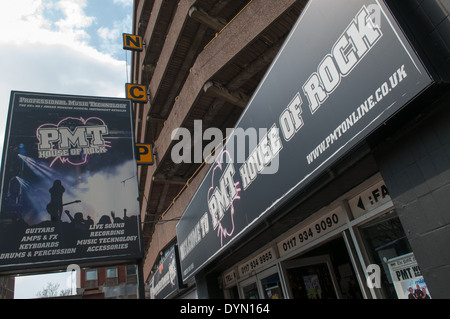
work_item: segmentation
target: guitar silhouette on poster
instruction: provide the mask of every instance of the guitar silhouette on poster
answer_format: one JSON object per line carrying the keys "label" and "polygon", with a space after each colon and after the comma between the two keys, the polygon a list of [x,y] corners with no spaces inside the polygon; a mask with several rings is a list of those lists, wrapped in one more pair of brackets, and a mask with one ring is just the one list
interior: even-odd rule
{"label": "guitar silhouette on poster", "polygon": [[66,189],[62,185],[61,180],[55,180],[52,187],[49,189],[50,195],[50,203],[46,207],[47,211],[51,217],[51,221],[60,221],[63,211],[63,207],[72,204],[82,202],[79,200],[63,204],[63,195]]}

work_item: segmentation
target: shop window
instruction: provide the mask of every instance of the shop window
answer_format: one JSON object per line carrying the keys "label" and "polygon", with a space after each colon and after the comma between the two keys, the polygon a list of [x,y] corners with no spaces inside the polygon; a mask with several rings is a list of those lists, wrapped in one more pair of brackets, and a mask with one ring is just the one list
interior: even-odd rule
{"label": "shop window", "polygon": [[368,264],[376,264],[380,266],[380,277],[381,289],[376,289],[377,293],[381,293],[381,298],[396,299],[397,296],[389,270],[387,261],[395,257],[402,256],[412,252],[410,245],[400,221],[394,209],[391,211],[359,227],[359,231],[361,235],[366,253],[368,258]]}
{"label": "shop window", "polygon": [[294,259],[284,262],[285,276],[289,290],[289,298],[298,299],[362,299],[363,297],[345,244],[343,238],[339,236]]}
{"label": "shop window", "polygon": [[237,286],[232,286],[226,290],[226,299],[239,299],[239,295]]}
{"label": "shop window", "polygon": [[132,265],[134,266],[127,266],[126,268],[126,272],[127,276],[136,275],[136,266]]}
{"label": "shop window", "polygon": [[243,281],[239,284],[241,295],[243,299],[284,299],[285,297],[283,290],[279,273],[276,266],[266,269],[247,279]]}
{"label": "shop window", "polygon": [[275,273],[261,280],[262,290],[263,288],[264,299],[282,299],[284,298],[281,286],[281,283],[280,278],[278,273]]}
{"label": "shop window", "polygon": [[108,268],[106,274],[108,279],[109,278],[116,278],[117,276],[117,268]]}
{"label": "shop window", "polygon": [[110,286],[119,284],[118,283],[118,272],[117,268],[107,268],[106,271],[106,285]]}
{"label": "shop window", "polygon": [[332,277],[329,266],[325,261],[318,260],[310,263],[304,263],[300,260],[299,264],[287,269],[288,276],[292,297],[295,299],[336,299],[337,297],[335,289],[335,284]]}
{"label": "shop window", "polygon": [[127,266],[126,268],[127,282],[130,283],[137,283],[137,277],[136,266],[134,265],[130,265],[132,266]]}
{"label": "shop window", "polygon": [[243,298],[246,299],[260,299],[256,282],[254,282],[250,284],[243,287]]}
{"label": "shop window", "polygon": [[89,270],[87,271],[86,272],[86,289],[93,289],[98,288],[98,281],[97,270]]}

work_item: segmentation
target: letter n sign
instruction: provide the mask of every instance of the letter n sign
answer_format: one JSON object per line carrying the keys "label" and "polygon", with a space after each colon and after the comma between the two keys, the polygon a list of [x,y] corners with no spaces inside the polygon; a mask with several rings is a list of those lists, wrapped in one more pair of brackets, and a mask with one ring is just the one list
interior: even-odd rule
{"label": "letter n sign", "polygon": [[142,37],[130,34],[125,34],[124,32],[123,37],[123,49],[126,50],[139,51],[143,51],[143,44]]}
{"label": "letter n sign", "polygon": [[126,98],[136,102],[146,103],[147,101],[147,87],[144,85],[126,83]]}
{"label": "letter n sign", "polygon": [[137,164],[144,165],[142,164],[149,165],[153,165],[153,156],[152,145],[150,144],[137,144],[135,145],[136,149],[136,156]]}

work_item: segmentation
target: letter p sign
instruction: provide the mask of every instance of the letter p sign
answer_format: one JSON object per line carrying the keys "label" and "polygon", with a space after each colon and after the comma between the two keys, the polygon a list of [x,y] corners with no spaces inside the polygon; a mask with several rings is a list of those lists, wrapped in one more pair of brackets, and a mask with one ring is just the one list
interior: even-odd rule
{"label": "letter p sign", "polygon": [[136,152],[137,164],[153,165],[153,156],[152,145],[150,144],[136,144]]}

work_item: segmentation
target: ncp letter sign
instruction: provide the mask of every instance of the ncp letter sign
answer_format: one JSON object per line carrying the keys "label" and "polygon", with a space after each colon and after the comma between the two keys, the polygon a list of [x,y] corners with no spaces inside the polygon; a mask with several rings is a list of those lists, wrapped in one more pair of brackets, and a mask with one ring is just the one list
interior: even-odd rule
{"label": "ncp letter sign", "polygon": [[135,35],[123,33],[123,50],[140,51],[138,52],[143,51],[143,44],[142,37]]}
{"label": "ncp letter sign", "polygon": [[126,86],[126,98],[131,100],[135,102],[139,102],[143,103],[147,102],[148,98],[147,97],[147,87],[144,85],[135,84],[127,83]]}
{"label": "ncp letter sign", "polygon": [[153,165],[153,154],[152,145],[150,144],[136,144],[136,152],[137,164],[142,164]]}

